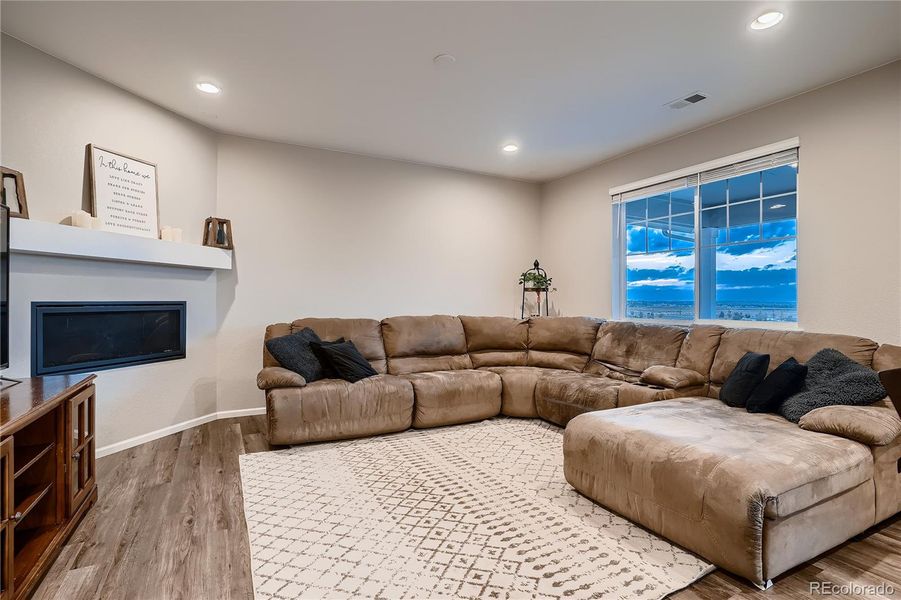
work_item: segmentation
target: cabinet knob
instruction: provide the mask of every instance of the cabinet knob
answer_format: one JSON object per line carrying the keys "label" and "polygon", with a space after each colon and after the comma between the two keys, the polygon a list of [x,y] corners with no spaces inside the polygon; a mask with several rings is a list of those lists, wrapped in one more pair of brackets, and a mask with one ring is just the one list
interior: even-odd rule
{"label": "cabinet knob", "polygon": [[72,456],[73,459],[75,460],[79,460],[80,458],[80,452],[76,451]]}

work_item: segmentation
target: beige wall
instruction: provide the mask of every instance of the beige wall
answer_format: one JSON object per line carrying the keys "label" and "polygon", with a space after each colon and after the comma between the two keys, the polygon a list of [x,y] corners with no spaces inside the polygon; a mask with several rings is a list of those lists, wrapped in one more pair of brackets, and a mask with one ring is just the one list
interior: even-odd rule
{"label": "beige wall", "polygon": [[263,405],[262,393],[255,389],[254,376],[261,363],[262,334],[266,324],[305,316],[382,317],[403,314],[518,314],[519,289],[516,277],[534,260],[538,236],[539,189],[537,185],[405,163],[224,136],[219,143],[219,212],[233,220],[237,258],[234,271],[219,274],[219,410]]}
{"label": "beige wall", "polygon": [[885,342],[901,343],[901,106],[901,61],[633,153],[543,185],[541,254],[559,290],[555,297],[557,309],[565,314],[611,316],[611,212],[608,188],[797,136],[801,141],[799,172],[799,322],[804,330],[857,334]]}
{"label": "beige wall", "polygon": [[[8,37],[2,36],[0,86],[0,163],[24,172],[31,219],[57,222],[81,207],[85,145],[90,142],[158,163],[162,223],[183,227],[190,242],[199,243],[203,219],[216,211],[216,134]],[[98,382],[97,443],[101,447],[164,428],[216,411],[216,275],[211,271],[21,255],[15,254],[11,260],[10,376],[30,375],[30,302],[35,301],[70,301],[185,300],[188,304],[187,359],[100,372]]]}
{"label": "beige wall", "polygon": [[85,146],[89,143],[157,163],[161,224],[183,228],[186,241],[199,245],[203,221],[216,206],[216,133],[56,59],[6,35],[2,35],[0,106],[2,121],[0,148],[4,165],[24,173],[31,219],[59,222],[82,206]]}
{"label": "beige wall", "polygon": [[188,300],[188,359],[101,372],[99,380],[98,445],[104,446],[214,412],[263,406],[263,397],[254,383],[260,360],[262,331],[266,323],[308,315],[367,316],[376,318],[403,313],[484,313],[514,315],[518,309],[517,275],[535,258],[538,242],[539,189],[537,185],[411,164],[219,135],[4,35],[0,57],[0,162],[24,172],[32,219],[59,222],[81,206],[85,144],[93,143],[158,163],[161,222],[183,228],[188,242],[199,243],[202,220],[211,214],[231,218],[236,236],[235,271],[217,272],[14,255],[11,341],[15,352],[9,375],[29,375],[31,300]]}

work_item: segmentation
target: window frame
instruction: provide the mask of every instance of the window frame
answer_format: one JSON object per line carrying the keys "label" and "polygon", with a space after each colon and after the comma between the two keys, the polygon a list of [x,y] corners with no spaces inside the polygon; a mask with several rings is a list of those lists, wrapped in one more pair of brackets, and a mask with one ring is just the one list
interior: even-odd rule
{"label": "window frame", "polygon": [[[795,137],[641,180],[628,184],[612,187],[608,191],[611,202],[613,255],[611,275],[612,279],[612,311],[614,319],[626,319],[627,269],[626,226],[628,222],[625,213],[623,195],[646,188],[697,176],[694,186],[694,269],[693,316],[691,320],[628,318],[633,321],[681,325],[696,324],[718,324],[730,327],[765,326],[770,329],[801,330],[801,313],[798,298],[801,277],[800,262],[800,248],[797,241],[800,235],[801,195],[800,176],[796,181],[795,191],[765,197],[762,187],[759,198],[739,202],[760,202],[760,240],[736,242],[745,244],[794,239],[796,258],[795,274],[796,288],[796,321],[762,321],[701,318],[701,251],[714,249],[722,245],[702,246],[700,231],[702,210],[700,191],[702,184],[700,174],[790,150],[798,151],[797,173],[800,173],[800,139]],[[763,240],[763,222],[764,200],[790,194],[795,195],[795,235]],[[729,202],[721,206],[726,212],[727,245],[734,245],[729,238]],[[651,191],[648,196],[662,193]],[[760,172],[773,167],[763,167]]]}

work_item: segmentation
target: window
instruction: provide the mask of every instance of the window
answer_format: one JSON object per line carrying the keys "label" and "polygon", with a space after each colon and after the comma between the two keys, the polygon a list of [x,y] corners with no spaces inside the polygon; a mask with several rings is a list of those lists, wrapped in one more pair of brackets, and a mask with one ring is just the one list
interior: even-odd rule
{"label": "window", "polygon": [[705,319],[797,322],[797,147],[614,195],[614,302],[617,316],[633,319],[683,320]]}

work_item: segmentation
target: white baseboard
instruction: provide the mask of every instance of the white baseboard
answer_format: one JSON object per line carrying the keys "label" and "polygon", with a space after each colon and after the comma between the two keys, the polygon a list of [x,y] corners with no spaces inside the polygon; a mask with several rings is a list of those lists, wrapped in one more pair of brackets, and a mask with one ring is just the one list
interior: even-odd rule
{"label": "white baseboard", "polygon": [[96,454],[98,458],[119,452],[160,438],[192,428],[216,420],[239,417],[261,415],[266,413],[265,406],[253,408],[219,411],[188,420],[102,447],[97,449]]}

